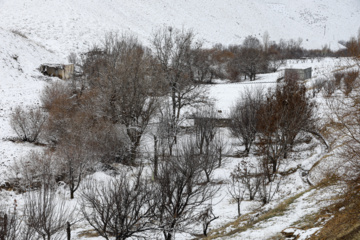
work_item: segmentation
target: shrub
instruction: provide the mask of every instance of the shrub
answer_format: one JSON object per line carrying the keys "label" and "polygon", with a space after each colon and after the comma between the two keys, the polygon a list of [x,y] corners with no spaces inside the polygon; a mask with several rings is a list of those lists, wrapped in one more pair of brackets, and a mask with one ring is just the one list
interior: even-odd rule
{"label": "shrub", "polygon": [[335,72],[333,75],[335,79],[335,84],[336,88],[340,88],[341,84],[341,80],[344,78],[345,74],[341,72]]}
{"label": "shrub", "polygon": [[46,120],[46,115],[38,108],[35,109],[25,110],[18,105],[12,113],[10,117],[10,122],[11,126],[18,136],[20,140],[30,142],[37,142],[39,136],[42,130],[44,124]]}
{"label": "shrub", "polygon": [[325,96],[328,97],[329,97],[335,92],[336,88],[336,80],[328,80],[330,81],[326,81],[323,87],[323,88],[325,92]]}
{"label": "shrub", "polygon": [[359,71],[354,70],[352,71],[347,72],[345,76],[344,77],[344,82],[345,88],[344,92],[346,96],[347,95],[352,92],[356,78],[359,76]]}
{"label": "shrub", "polygon": [[40,98],[42,103],[42,106],[48,111],[50,111],[54,106],[55,105],[61,105],[61,102],[66,100],[67,99],[71,96],[70,89],[67,85],[61,82],[54,82],[47,86],[43,89],[43,90]]}
{"label": "shrub", "polygon": [[313,91],[317,93],[319,93],[323,88],[325,84],[326,80],[322,78],[318,79],[317,78],[313,84]]}

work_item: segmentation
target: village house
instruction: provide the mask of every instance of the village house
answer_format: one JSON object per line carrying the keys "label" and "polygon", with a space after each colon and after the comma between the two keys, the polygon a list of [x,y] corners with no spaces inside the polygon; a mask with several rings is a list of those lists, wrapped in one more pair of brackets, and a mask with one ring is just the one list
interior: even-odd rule
{"label": "village house", "polygon": [[285,69],[284,77],[287,78],[287,76],[294,76],[292,75],[296,74],[298,78],[298,80],[303,80],[310,79],[312,76],[312,68],[310,67],[311,68],[301,69],[289,68]]}
{"label": "village house", "polygon": [[42,74],[46,75],[60,78],[65,80],[71,78],[74,72],[74,65],[72,64],[42,64],[39,69]]}

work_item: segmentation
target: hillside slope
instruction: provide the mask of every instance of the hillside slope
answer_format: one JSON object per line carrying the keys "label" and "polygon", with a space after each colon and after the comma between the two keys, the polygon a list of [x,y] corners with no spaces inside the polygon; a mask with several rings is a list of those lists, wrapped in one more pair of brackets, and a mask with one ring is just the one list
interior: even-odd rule
{"label": "hillside slope", "polygon": [[0,28],[0,37],[1,41],[0,48],[0,134],[0,182],[9,177],[7,170],[1,166],[10,166],[16,158],[25,154],[27,150],[33,148],[33,145],[21,144],[14,144],[4,139],[15,136],[9,124],[10,118],[10,114],[16,106],[26,107],[39,105],[39,95],[43,87],[46,83],[43,76],[37,69],[41,63],[50,62],[58,62],[62,60],[51,52],[47,50],[42,46],[36,43],[31,40],[12,32],[6,31]]}
{"label": "hillside slope", "polygon": [[247,35],[255,35],[261,39],[264,32],[268,30],[271,40],[303,38],[303,45],[308,48],[318,48],[328,43],[332,48],[338,48],[337,40],[346,39],[355,34],[360,26],[360,2],[356,0],[339,1],[335,0],[304,0],[300,1],[282,0],[271,1],[265,0],[250,1],[246,0],[182,0],[178,1],[154,0],[115,1],[109,0],[100,1],[88,0],[77,1],[67,0],[60,1],[51,0],[23,1],[19,0],[0,0],[0,27],[10,30],[19,30],[29,38],[58,53],[63,57],[72,51],[81,51],[103,38],[104,34],[109,31],[128,32],[138,35],[141,40],[147,42],[154,31],[164,25],[170,25],[180,28],[192,28],[209,47],[214,43],[231,44],[241,43]]}

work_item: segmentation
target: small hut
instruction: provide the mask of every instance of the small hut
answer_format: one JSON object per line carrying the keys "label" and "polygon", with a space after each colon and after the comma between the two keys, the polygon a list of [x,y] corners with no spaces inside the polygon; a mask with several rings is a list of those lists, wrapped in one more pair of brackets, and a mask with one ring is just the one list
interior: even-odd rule
{"label": "small hut", "polygon": [[55,77],[58,77],[65,80],[71,78],[74,72],[74,65],[72,64],[42,64],[39,69],[42,74]]}
{"label": "small hut", "polygon": [[289,68],[285,69],[284,77],[287,78],[287,76],[290,77],[296,75],[299,81],[300,80],[304,80],[308,79],[312,77],[312,68],[310,67],[311,68],[301,69]]}

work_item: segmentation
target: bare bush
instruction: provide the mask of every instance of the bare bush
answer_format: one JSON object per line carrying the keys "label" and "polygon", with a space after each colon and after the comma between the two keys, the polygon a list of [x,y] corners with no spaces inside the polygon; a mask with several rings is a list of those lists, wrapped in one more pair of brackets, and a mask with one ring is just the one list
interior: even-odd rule
{"label": "bare bush", "polygon": [[154,225],[150,223],[154,217],[155,203],[155,193],[151,182],[143,177],[142,170],[135,173],[134,179],[123,173],[114,180],[109,182],[105,186],[93,181],[86,184],[82,193],[82,213],[87,222],[97,231],[99,235],[106,239],[112,239],[112,236],[119,240],[131,237],[139,237],[137,234],[154,229]]}
{"label": "bare bush", "polygon": [[273,175],[273,179],[270,181],[269,182],[266,176],[268,174],[262,174],[260,180],[261,178],[261,183],[259,191],[261,200],[264,205],[269,203],[274,197],[275,195],[278,191],[280,187],[281,181],[282,180],[281,176]]}
{"label": "bare bush", "polygon": [[355,81],[359,75],[359,71],[354,70],[352,71],[348,71],[344,77],[344,84],[345,88],[344,91],[345,95],[349,95],[352,91],[353,90]]}
{"label": "bare bush", "polygon": [[1,210],[0,213],[0,239],[3,240],[30,240],[31,238],[31,234],[26,234],[24,227],[22,225],[22,218],[19,214],[17,207],[17,203],[15,199],[13,206],[8,207]]}
{"label": "bare bush", "polygon": [[37,142],[42,131],[44,124],[46,120],[46,115],[38,108],[31,108],[30,110],[26,110],[18,106],[11,114],[10,119],[10,123],[12,128],[18,136],[20,140],[24,141],[33,142]]}
{"label": "bare bush", "polygon": [[330,79],[327,81],[326,81],[323,87],[323,88],[325,92],[325,96],[328,97],[329,97],[335,92],[336,88],[336,80]]}
{"label": "bare bush", "polygon": [[46,186],[54,184],[56,177],[59,175],[57,167],[56,160],[54,156],[51,152],[42,152],[32,151],[27,155],[22,158],[14,164],[13,169],[15,179],[18,179],[19,185],[20,183],[20,188],[27,189],[36,189],[42,186]]}
{"label": "bare bush", "polygon": [[341,72],[336,72],[333,74],[335,81],[335,85],[338,90],[341,86],[341,82],[345,75],[345,73]]}
{"label": "bare bush", "polygon": [[260,178],[261,173],[259,173],[257,168],[251,164],[248,163],[244,161],[243,161],[235,167],[231,174],[231,178],[236,181],[241,182],[247,191],[248,196],[250,201],[254,200],[256,195],[258,192],[260,187],[261,181],[261,176]]}
{"label": "bare bush", "polygon": [[313,94],[315,97],[316,93],[320,93],[324,86],[326,82],[326,79],[322,78],[318,78],[320,79],[316,79],[312,86]]}
{"label": "bare bush", "polygon": [[42,107],[49,111],[52,109],[50,108],[55,108],[65,100],[63,99],[69,98],[71,97],[71,93],[70,88],[66,85],[68,84],[58,81],[54,81],[56,82],[53,82],[49,85],[45,87],[42,91],[40,98],[42,105]]}
{"label": "bare bush", "polygon": [[62,239],[66,231],[62,232],[67,224],[67,223],[72,221],[74,216],[74,211],[66,205],[65,201],[58,198],[54,191],[51,187],[43,187],[38,191],[34,191],[27,194],[25,200],[24,212],[25,218],[25,223],[29,228],[34,230],[39,239],[47,240],[54,239]]}

